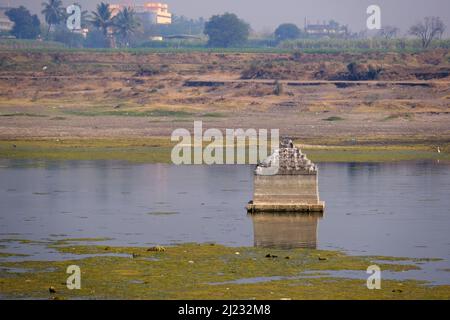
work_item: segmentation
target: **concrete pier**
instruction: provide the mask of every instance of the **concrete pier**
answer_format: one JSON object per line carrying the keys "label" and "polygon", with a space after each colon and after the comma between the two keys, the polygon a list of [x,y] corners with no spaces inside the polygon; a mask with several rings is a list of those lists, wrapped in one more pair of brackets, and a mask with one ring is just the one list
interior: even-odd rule
{"label": "concrete pier", "polygon": [[318,171],[316,165],[311,162],[301,150],[293,145],[292,140],[288,139],[283,139],[279,149],[256,167],[254,179],[254,194],[253,201],[250,201],[247,207],[248,213],[271,212],[324,212],[325,203],[319,200],[318,183]]}

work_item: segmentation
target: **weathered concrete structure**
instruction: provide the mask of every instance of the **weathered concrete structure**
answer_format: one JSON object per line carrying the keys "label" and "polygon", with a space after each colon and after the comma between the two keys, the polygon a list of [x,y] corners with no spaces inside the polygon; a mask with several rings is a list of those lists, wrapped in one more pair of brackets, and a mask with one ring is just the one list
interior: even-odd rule
{"label": "weathered concrete structure", "polygon": [[324,212],[324,202],[319,200],[317,168],[299,149],[295,147],[290,139],[284,139],[281,144],[280,149],[276,150],[270,157],[256,167],[254,182],[254,199],[247,205],[248,212],[252,213],[263,212]]}

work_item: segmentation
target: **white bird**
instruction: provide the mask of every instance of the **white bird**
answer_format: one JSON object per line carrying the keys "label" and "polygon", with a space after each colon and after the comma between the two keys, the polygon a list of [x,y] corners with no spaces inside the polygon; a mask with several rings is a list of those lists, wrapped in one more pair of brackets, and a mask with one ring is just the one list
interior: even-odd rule
{"label": "white bird", "polygon": [[45,66],[41,69],[44,71],[48,69],[47,68],[49,67]]}
{"label": "white bird", "polygon": [[437,147],[437,151],[440,155],[441,152],[440,147]]}

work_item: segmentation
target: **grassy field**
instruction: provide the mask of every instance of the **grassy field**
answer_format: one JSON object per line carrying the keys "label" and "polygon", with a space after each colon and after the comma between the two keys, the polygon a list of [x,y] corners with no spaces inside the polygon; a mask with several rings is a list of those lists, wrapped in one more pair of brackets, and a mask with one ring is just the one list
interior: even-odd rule
{"label": "grassy field", "polygon": [[[349,53],[353,52],[357,53],[366,52],[394,52],[415,53],[425,51],[422,47],[420,40],[416,39],[303,39],[285,41],[278,44],[273,40],[259,41],[257,39],[251,39],[248,44],[241,47],[231,48],[225,48],[209,47],[205,41],[167,41],[161,42],[157,41],[149,42],[134,48],[123,48],[117,49],[105,48],[101,49],[95,48],[71,48],[60,42],[27,40],[9,39],[0,39],[0,49],[7,50],[48,51],[57,50],[79,52],[83,51],[112,52],[155,53],[209,52],[218,53],[290,53],[300,50],[305,53]],[[450,49],[450,40],[443,40],[434,40],[430,46],[430,49]],[[259,42],[260,44],[254,45]]]}
{"label": "grassy field", "polygon": [[[143,163],[171,163],[171,152],[176,143],[165,137],[153,137],[155,138],[125,139],[110,140],[106,139],[96,140],[88,139],[74,140],[18,140],[0,141],[0,158],[7,159],[63,160],[118,160]],[[312,161],[317,162],[381,162],[415,160],[429,160],[450,161],[450,154],[445,147],[441,153],[437,153],[436,150],[424,145],[416,144],[407,146],[403,145],[375,146],[371,145],[354,146],[312,145],[299,145]]]}
{"label": "grassy field", "polygon": [[257,53],[280,54],[292,54],[300,51],[307,54],[328,54],[351,53],[386,53],[390,52],[407,53],[417,53],[424,52],[424,50],[419,48],[410,49],[394,50],[379,48],[369,49],[371,48],[350,48],[346,49],[330,48],[306,48],[302,49],[292,48],[264,47],[255,47],[225,48],[203,47],[171,48],[122,48],[118,49],[104,48],[71,48],[61,47],[57,48],[51,47],[42,47],[44,48],[34,47],[28,48],[11,49],[2,49],[4,50],[25,51],[39,53],[65,52],[76,53],[116,53],[120,52],[136,54],[167,53],[238,53],[246,54]]}

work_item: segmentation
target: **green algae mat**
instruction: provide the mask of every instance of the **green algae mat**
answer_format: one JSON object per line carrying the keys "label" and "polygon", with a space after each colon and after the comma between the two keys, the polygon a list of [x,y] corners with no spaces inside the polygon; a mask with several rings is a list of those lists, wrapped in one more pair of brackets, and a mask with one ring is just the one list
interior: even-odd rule
{"label": "green algae mat", "polygon": [[[379,290],[368,290],[365,279],[348,279],[338,273],[352,270],[365,273],[369,265],[377,264],[383,272],[394,274],[418,269],[423,260],[415,259],[370,256],[364,257],[350,256],[338,251],[326,251],[307,249],[277,250],[260,248],[234,248],[211,244],[187,244],[165,247],[112,247],[97,243],[87,245],[80,239],[46,242],[47,247],[72,258],[67,260],[51,261],[14,260],[15,254],[4,252],[0,256],[0,298],[7,299],[226,299],[450,299],[450,286],[439,286],[417,281],[383,280]],[[69,290],[66,283],[68,277],[67,268],[72,265],[79,266],[81,273],[81,289]],[[4,258],[14,258],[9,263]],[[7,247],[0,247],[1,252]],[[21,244],[32,244],[25,241]]]}

